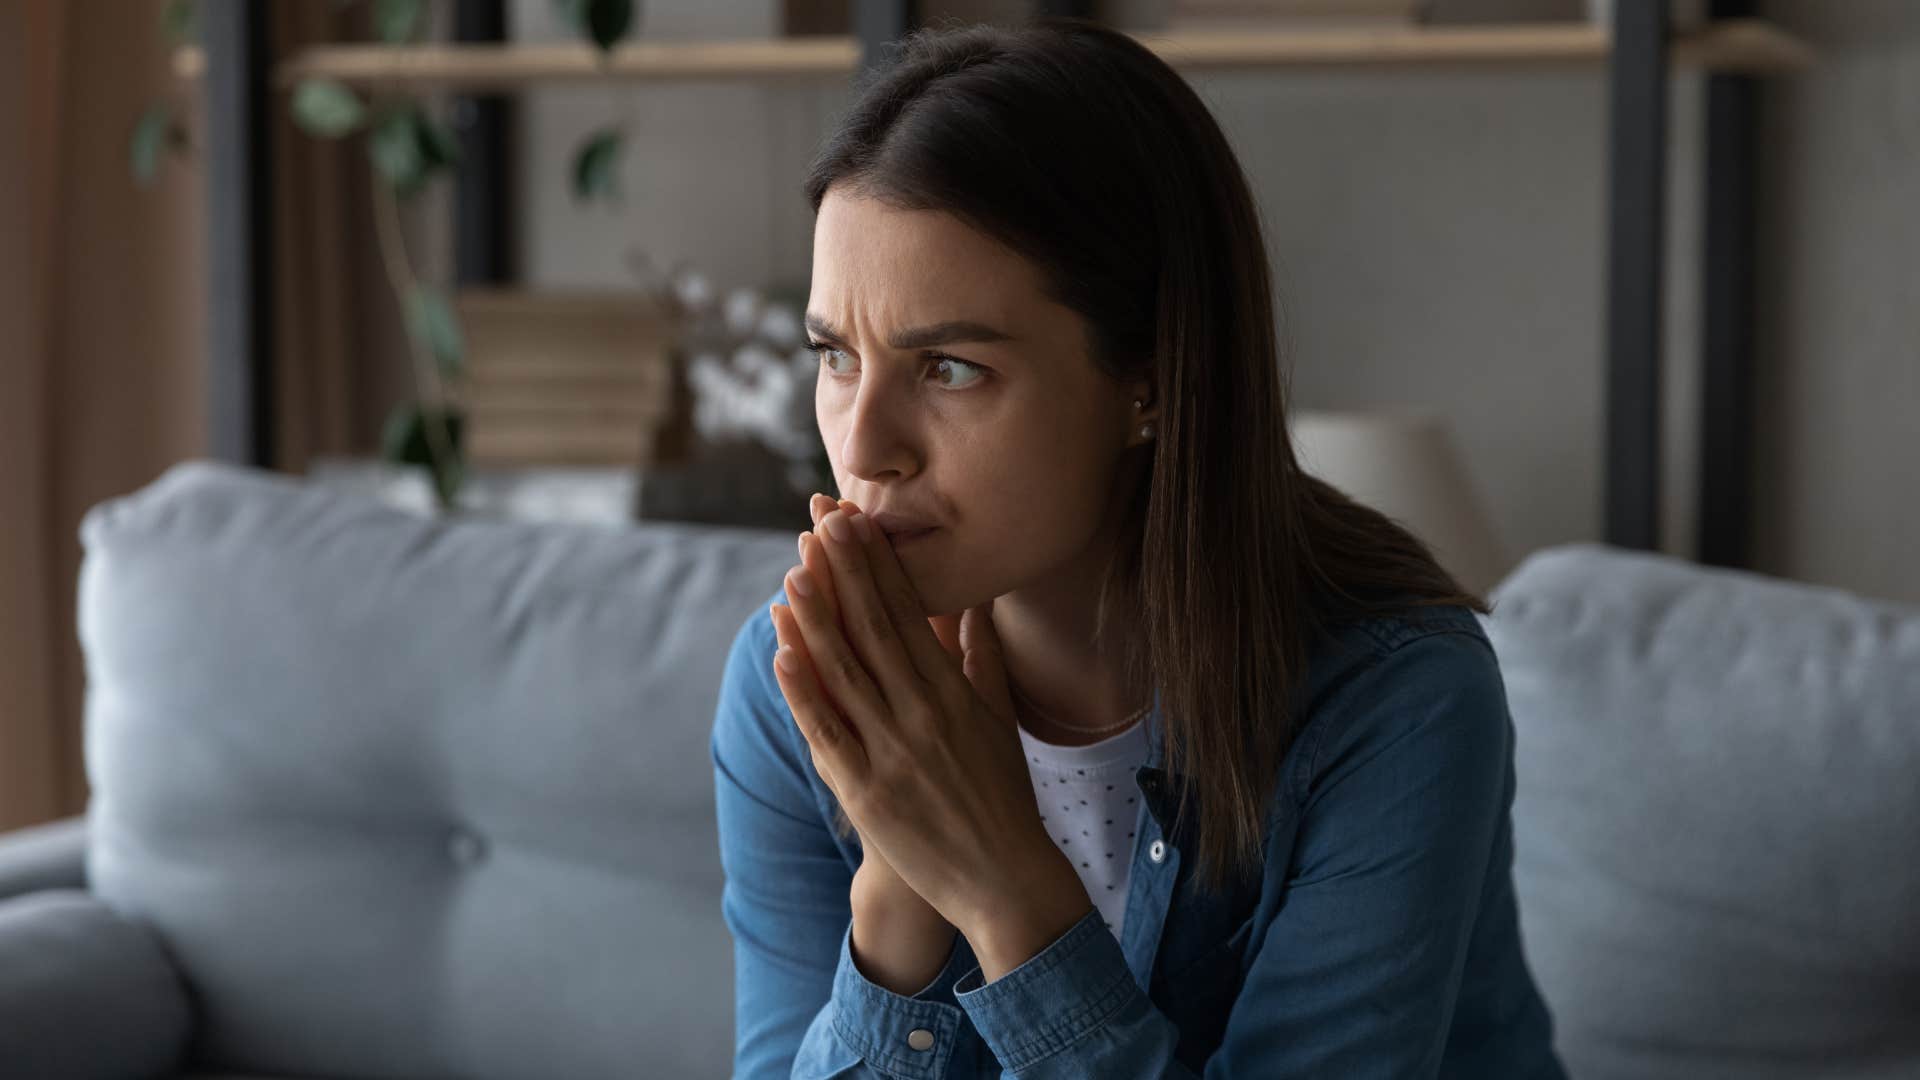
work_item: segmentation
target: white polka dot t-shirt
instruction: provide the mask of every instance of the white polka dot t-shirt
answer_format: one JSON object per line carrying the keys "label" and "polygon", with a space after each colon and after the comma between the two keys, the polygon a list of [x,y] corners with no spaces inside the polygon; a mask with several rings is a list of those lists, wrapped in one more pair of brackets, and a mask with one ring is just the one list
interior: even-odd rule
{"label": "white polka dot t-shirt", "polygon": [[1041,741],[1022,726],[1018,729],[1024,746],[1040,814],[1057,846],[1067,854],[1116,940],[1120,937],[1126,904],[1139,807],[1135,771],[1148,760],[1148,729],[1144,720],[1105,740],[1084,746],[1061,746]]}

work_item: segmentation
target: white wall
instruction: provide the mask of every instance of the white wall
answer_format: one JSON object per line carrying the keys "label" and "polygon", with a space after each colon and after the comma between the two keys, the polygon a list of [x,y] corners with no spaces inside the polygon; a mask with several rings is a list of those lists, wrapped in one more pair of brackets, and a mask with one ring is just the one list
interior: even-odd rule
{"label": "white wall", "polygon": [[1761,270],[1759,551],[1761,566],[1878,595],[1920,603],[1920,305],[1920,5],[1907,0],[1796,1],[1770,4],[1776,18],[1808,39],[1822,54],[1814,71],[1770,87],[1764,96]]}

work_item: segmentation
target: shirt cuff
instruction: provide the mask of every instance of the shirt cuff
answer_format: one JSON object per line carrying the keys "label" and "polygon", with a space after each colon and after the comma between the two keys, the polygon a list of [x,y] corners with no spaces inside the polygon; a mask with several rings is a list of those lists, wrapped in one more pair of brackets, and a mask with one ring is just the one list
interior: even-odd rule
{"label": "shirt cuff", "polygon": [[910,997],[895,993],[866,978],[856,967],[851,954],[851,922],[842,937],[832,991],[834,1029],[841,1039],[870,1065],[891,1076],[913,1080],[939,1080],[946,1076],[952,1054],[965,1033],[966,1017],[953,1002],[952,988],[962,975],[978,966],[960,934],[944,968],[928,985]]}
{"label": "shirt cuff", "polygon": [[999,979],[986,984],[977,963],[963,974],[953,987],[955,999],[1005,1070],[1016,1073],[1081,1040],[1088,1033],[1101,1027],[1140,991],[1117,940],[1107,928],[1101,911],[1096,906],[1051,944]]}

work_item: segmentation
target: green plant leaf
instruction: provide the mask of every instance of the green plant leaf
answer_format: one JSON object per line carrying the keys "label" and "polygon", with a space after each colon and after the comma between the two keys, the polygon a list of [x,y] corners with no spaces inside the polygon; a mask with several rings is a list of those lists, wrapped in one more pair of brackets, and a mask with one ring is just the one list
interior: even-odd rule
{"label": "green plant leaf", "polygon": [[408,104],[389,109],[375,124],[369,138],[369,152],[377,168],[402,198],[409,198],[421,191],[436,172],[460,164],[462,154],[458,141],[449,131],[433,120],[418,105]]}
{"label": "green plant leaf", "polygon": [[422,155],[428,164],[428,171],[443,167],[457,167],[462,162],[462,152],[458,139],[446,128],[424,112],[416,113],[416,131]]}
{"label": "green plant leaf", "polygon": [[291,106],[295,122],[308,133],[323,137],[338,137],[353,132],[365,122],[365,108],[353,91],[337,81],[324,78],[309,78],[301,81],[294,91]]}
{"label": "green plant leaf", "polygon": [[155,104],[147,109],[136,123],[130,143],[130,162],[133,176],[141,187],[150,187],[156,178],[162,154],[167,145],[172,118],[169,107],[164,104]]}
{"label": "green plant leaf", "polygon": [[[429,469],[441,507],[451,507],[464,478],[465,471],[462,434],[465,417],[459,409],[428,410],[416,402],[406,402],[395,406],[390,412],[383,426],[381,442],[381,459],[395,464],[425,466]],[[440,464],[434,460],[426,429],[429,418],[444,419],[452,452],[452,459]]]}
{"label": "green plant leaf", "polygon": [[368,151],[377,170],[402,198],[411,197],[423,187],[429,166],[421,147],[416,110],[409,106],[389,110],[376,122],[369,136]]}
{"label": "green plant leaf", "polygon": [[574,165],[574,193],[577,201],[587,201],[600,196],[618,204],[619,194],[616,184],[622,141],[620,131],[609,129],[598,132],[590,137],[577,152]]}
{"label": "green plant leaf", "polygon": [[429,349],[440,371],[448,377],[457,377],[463,368],[464,344],[458,320],[444,294],[435,289],[422,286],[414,289],[407,299],[406,315],[409,331]]}
{"label": "green plant leaf", "polygon": [[383,42],[389,44],[402,44],[414,40],[424,8],[422,0],[376,0],[373,12],[373,19],[376,36]]}
{"label": "green plant leaf", "polygon": [[559,0],[569,22],[604,52],[610,51],[629,31],[633,21],[635,4],[630,0]]}
{"label": "green plant leaf", "polygon": [[170,0],[162,10],[161,19],[163,33],[170,46],[177,47],[195,42],[199,35],[196,8],[193,0]]}

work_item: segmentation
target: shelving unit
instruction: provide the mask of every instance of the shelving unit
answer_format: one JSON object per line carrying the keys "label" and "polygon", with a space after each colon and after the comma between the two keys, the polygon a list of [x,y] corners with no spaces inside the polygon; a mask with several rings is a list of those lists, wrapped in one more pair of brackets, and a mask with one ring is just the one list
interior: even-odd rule
{"label": "shelving unit", "polygon": [[[1624,547],[1658,549],[1662,271],[1664,264],[1667,87],[1672,66],[1708,75],[1703,313],[1699,560],[1738,567],[1750,562],[1753,192],[1758,78],[1801,70],[1813,61],[1807,45],[1754,15],[1754,0],[1711,0],[1712,21],[1693,33],[1670,33],[1667,0],[1617,0],[1612,27],[1550,23],[1286,32],[1140,32],[1134,36],[1184,71],[1327,69],[1532,69],[1603,66],[1609,83],[1606,541]],[[270,69],[265,48],[268,7],[229,0],[207,6],[204,51],[183,48],[174,58],[177,73],[206,82],[213,154],[214,378],[217,447],[239,457],[265,444],[264,342],[269,341],[271,220],[260,208],[266,199],[264,109],[300,79],[319,75],[359,86],[501,95],[541,84],[614,80],[848,78],[885,59],[897,39],[918,24],[915,0],[851,0],[854,34],[755,41],[634,42],[603,58],[588,45],[506,44],[500,0],[458,0],[461,25],[486,28],[454,44],[408,47],[344,45],[307,49]],[[498,191],[462,176],[459,236],[463,251],[496,251],[507,211]],[[1040,0],[1041,13],[1090,16],[1092,0]],[[480,135],[484,156],[498,161],[506,123],[490,123]]]}
{"label": "shelving unit", "polygon": [[[854,36],[822,36],[764,40],[641,42],[622,45],[603,61],[592,47],[573,44],[450,44],[404,47],[354,44],[310,48],[276,67],[273,81],[283,90],[308,77],[326,77],[353,85],[468,92],[514,90],[545,83],[849,76],[861,65],[862,46]],[[1533,24],[1483,26],[1426,26],[1346,31],[1192,32],[1141,33],[1133,35],[1179,69],[1196,71],[1279,68],[1550,67],[1603,64],[1611,52],[1611,34],[1602,26]],[[1732,18],[1675,38],[1671,58],[1679,66],[1706,71],[1773,74],[1796,71],[1810,62],[1810,51],[1800,42],[1763,20]],[[205,62],[198,48],[184,47],[174,56],[177,74],[197,78]]]}

